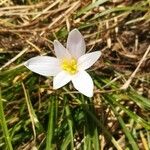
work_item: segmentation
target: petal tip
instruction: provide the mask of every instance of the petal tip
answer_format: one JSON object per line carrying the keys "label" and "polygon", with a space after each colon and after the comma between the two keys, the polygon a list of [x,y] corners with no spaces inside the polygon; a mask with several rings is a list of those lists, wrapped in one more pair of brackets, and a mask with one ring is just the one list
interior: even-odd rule
{"label": "petal tip", "polygon": [[57,88],[54,84],[53,86],[53,90],[57,90],[58,88],[58,86]]}
{"label": "petal tip", "polygon": [[29,65],[28,61],[27,61],[22,64],[26,67],[30,66]]}
{"label": "petal tip", "polygon": [[94,52],[96,53],[98,57],[97,60],[100,58],[102,53],[100,52],[102,51],[98,51]]}
{"label": "petal tip", "polygon": [[92,53],[98,53],[96,54],[101,55],[101,51],[96,51]]}
{"label": "petal tip", "polygon": [[84,95],[85,95],[85,96],[90,98],[93,97],[93,91],[90,93],[79,92]]}
{"label": "petal tip", "polygon": [[93,90],[88,93],[84,94],[86,96],[90,98],[93,97]]}
{"label": "petal tip", "polygon": [[99,52],[99,56],[101,56],[102,52],[100,50]]}
{"label": "petal tip", "polygon": [[76,28],[71,31],[78,31],[78,32],[80,31]]}
{"label": "petal tip", "polygon": [[57,87],[59,86],[57,85],[55,80],[53,80],[53,89],[56,90],[60,88],[61,87]]}
{"label": "petal tip", "polygon": [[94,97],[93,96],[93,94],[89,94],[91,95],[84,95],[90,98]]}
{"label": "petal tip", "polygon": [[54,43],[60,42],[58,40],[54,40],[53,44]]}
{"label": "petal tip", "polygon": [[81,34],[79,30],[76,28],[71,31],[69,32],[75,32],[79,34]]}

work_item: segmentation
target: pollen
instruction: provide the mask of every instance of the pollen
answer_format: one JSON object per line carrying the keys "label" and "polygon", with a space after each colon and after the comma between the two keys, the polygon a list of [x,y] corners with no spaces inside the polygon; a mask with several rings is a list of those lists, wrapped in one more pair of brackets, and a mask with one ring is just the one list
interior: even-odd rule
{"label": "pollen", "polygon": [[75,74],[77,71],[77,60],[73,58],[71,59],[64,59],[61,61],[61,65],[62,69],[69,73],[70,74]]}

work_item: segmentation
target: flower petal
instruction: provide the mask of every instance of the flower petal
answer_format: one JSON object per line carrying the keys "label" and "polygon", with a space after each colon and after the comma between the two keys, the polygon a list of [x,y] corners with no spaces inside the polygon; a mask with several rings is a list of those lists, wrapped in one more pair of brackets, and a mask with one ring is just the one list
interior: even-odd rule
{"label": "flower petal", "polygon": [[72,55],[73,56],[76,58],[78,58],[84,54],[85,54],[85,52],[86,48],[84,39],[80,32],[76,29],[75,29],[71,31],[68,36],[67,43],[67,48]]}
{"label": "flower petal", "polygon": [[55,40],[54,43],[54,50],[57,58],[61,59],[64,58],[70,58],[71,56],[66,48],[57,40]]}
{"label": "flower petal", "polygon": [[80,71],[75,75],[73,76],[72,81],[75,88],[80,92],[88,97],[92,97],[93,95],[93,89],[94,87],[92,79],[89,74],[85,71]]}
{"label": "flower petal", "polygon": [[93,52],[86,54],[82,56],[78,59],[78,68],[79,70],[83,70],[87,69],[93,65],[99,58],[101,56],[101,52],[100,51],[97,51]]}
{"label": "flower petal", "polygon": [[58,75],[57,74],[55,78],[54,76],[53,83],[53,88],[56,89],[57,89],[65,85],[70,81],[71,81],[71,76],[64,71],[61,71]]}
{"label": "flower petal", "polygon": [[25,62],[24,65],[29,69],[34,72],[44,76],[54,76],[58,74],[61,70],[59,64],[59,60],[53,57],[45,56],[36,56],[38,57],[34,57]]}

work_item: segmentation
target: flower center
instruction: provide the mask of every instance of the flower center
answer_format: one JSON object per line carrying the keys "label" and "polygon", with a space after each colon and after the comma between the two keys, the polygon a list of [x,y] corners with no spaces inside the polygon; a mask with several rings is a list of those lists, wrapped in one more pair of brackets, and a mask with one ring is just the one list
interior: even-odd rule
{"label": "flower center", "polygon": [[64,59],[61,61],[61,65],[62,69],[66,71],[71,74],[75,74],[77,71],[77,60],[73,58],[71,59]]}

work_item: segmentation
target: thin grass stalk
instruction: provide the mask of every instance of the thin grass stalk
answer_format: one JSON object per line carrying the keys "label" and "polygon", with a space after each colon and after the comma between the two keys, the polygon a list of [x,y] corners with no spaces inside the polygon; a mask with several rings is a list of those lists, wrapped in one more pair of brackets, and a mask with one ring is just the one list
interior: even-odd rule
{"label": "thin grass stalk", "polygon": [[132,135],[129,130],[126,126],[126,125],[121,117],[117,111],[116,111],[114,106],[112,105],[114,104],[109,103],[113,111],[118,119],[119,122],[126,136],[127,137],[130,144],[132,148],[132,149],[137,150],[139,150],[138,146]]}
{"label": "thin grass stalk", "polygon": [[54,97],[52,97],[49,109],[49,118],[48,127],[46,141],[46,150],[50,150],[53,149],[52,142],[53,137],[54,133],[54,123],[55,113],[54,115],[55,109],[55,101]]}
{"label": "thin grass stalk", "polygon": [[0,121],[2,128],[5,140],[7,148],[9,149],[7,150],[13,150],[12,144],[11,143],[11,139],[9,135],[9,131],[8,130],[6,121],[4,111],[2,98],[1,93],[1,88],[0,91]]}
{"label": "thin grass stalk", "polygon": [[66,114],[68,119],[66,120],[68,120],[68,124],[71,137],[71,149],[75,148],[74,147],[74,143],[73,138],[74,140],[73,131],[73,124],[71,116],[71,113],[68,105],[66,105],[65,110],[66,110]]}

